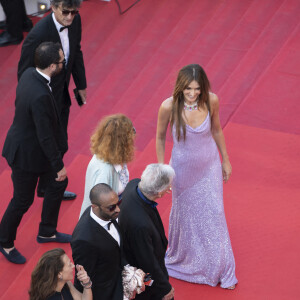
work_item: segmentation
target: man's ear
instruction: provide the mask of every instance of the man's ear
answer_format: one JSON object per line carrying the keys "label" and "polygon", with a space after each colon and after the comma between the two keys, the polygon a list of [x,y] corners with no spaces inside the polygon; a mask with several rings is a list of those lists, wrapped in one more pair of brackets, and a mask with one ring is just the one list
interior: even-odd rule
{"label": "man's ear", "polygon": [[49,68],[51,72],[56,70],[56,64],[52,63],[53,64],[50,64],[48,68]]}
{"label": "man's ear", "polygon": [[94,204],[91,205],[93,209],[97,208],[98,206]]}

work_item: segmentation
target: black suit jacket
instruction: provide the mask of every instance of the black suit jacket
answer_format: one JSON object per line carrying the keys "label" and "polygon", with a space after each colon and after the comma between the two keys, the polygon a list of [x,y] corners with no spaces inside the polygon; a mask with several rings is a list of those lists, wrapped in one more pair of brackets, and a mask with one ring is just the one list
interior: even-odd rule
{"label": "black suit jacket", "polygon": [[60,171],[63,167],[62,154],[67,150],[67,146],[61,126],[55,101],[51,92],[47,84],[47,80],[37,72],[35,68],[28,68],[21,77],[17,87],[15,105],[15,114],[13,122],[7,134],[2,153],[10,166],[14,166],[26,171],[35,172],[45,172],[52,169],[56,172]]}
{"label": "black suit jacket", "polygon": [[[121,241],[120,246],[118,244],[110,234],[90,216],[90,211],[91,207],[88,207],[80,219],[73,232],[71,244],[73,260],[75,264],[79,264],[83,266],[90,277],[93,283],[92,287],[93,299],[102,300],[123,300],[123,292],[121,272],[125,263],[122,257],[122,239],[120,234]],[[78,290],[82,291],[82,287],[76,278],[74,284]]]}
{"label": "black suit jacket", "polygon": [[134,179],[129,182],[122,195],[121,211],[119,215],[119,223],[123,234],[125,255],[130,265],[140,268],[145,272],[150,273],[154,282],[151,287],[146,287],[146,291],[139,295],[137,299],[162,299],[164,295],[170,292],[171,288],[167,271],[164,260],[168,242],[165,234],[163,225],[157,209],[152,207],[141,199],[137,192],[137,187],[140,179]]}
{"label": "black suit jacket", "polygon": [[[75,15],[72,25],[68,28],[70,52],[68,62],[66,69],[51,79],[51,86],[54,97],[59,103],[61,107],[71,104],[70,96],[68,90],[69,83],[71,74],[72,74],[76,87],[80,90],[86,88],[86,82],[85,71],[82,52],[81,49],[81,20],[80,15]],[[31,30],[25,39],[22,48],[20,60],[18,66],[18,80],[26,69],[34,66],[34,53],[36,48],[43,42],[49,41],[61,43],[60,37],[53,21],[52,14],[51,13],[37,23]]]}

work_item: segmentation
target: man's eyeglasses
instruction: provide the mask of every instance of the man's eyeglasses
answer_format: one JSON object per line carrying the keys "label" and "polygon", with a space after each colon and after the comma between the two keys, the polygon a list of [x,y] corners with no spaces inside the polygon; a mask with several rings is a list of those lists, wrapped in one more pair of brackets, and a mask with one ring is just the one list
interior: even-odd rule
{"label": "man's eyeglasses", "polygon": [[64,59],[60,62],[54,63],[57,64],[62,64],[60,63],[65,64],[66,64],[66,60]]}
{"label": "man's eyeglasses", "polygon": [[111,212],[113,212],[116,208],[118,205],[119,207],[122,202],[122,199],[121,199],[116,203],[118,204],[111,205],[106,208]]}
{"label": "man's eyeglasses", "polygon": [[73,16],[74,16],[80,12],[78,10],[74,10],[60,9],[62,13],[62,15],[67,16],[70,14]]}

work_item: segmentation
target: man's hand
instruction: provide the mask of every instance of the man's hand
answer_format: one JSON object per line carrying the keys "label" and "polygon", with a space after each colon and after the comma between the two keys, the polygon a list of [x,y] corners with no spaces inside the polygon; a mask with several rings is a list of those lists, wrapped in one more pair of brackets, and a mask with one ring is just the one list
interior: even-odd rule
{"label": "man's hand", "polygon": [[174,288],[172,287],[169,293],[165,295],[162,299],[163,300],[170,300],[174,298]]}
{"label": "man's hand", "polygon": [[78,92],[84,104],[86,104],[86,97],[87,93],[86,95],[86,89],[82,90],[78,90]]}
{"label": "man's hand", "polygon": [[62,167],[64,168],[57,173],[57,178],[54,180],[58,181],[62,181],[65,180],[67,176],[67,172],[65,168],[66,167]]}

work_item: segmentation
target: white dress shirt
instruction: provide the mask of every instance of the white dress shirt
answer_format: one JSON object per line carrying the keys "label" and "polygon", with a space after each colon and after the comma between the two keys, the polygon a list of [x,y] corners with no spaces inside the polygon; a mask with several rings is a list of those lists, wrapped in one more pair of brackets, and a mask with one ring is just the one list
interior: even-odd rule
{"label": "white dress shirt", "polygon": [[48,82],[47,84],[50,90],[51,92],[52,90],[50,86],[51,78],[47,75],[43,73],[37,68],[36,67],[36,71],[42,76],[49,81]]}
{"label": "white dress shirt", "polygon": [[66,28],[62,31],[60,32],[61,27],[65,27],[64,26],[57,22],[57,21],[54,14],[52,12],[52,17],[57,30],[60,37],[61,42],[65,58],[66,62],[67,65],[68,61],[68,60],[70,52],[69,40],[68,33],[68,28]]}
{"label": "white dress shirt", "polygon": [[[118,242],[118,243],[120,247],[120,236],[118,231],[112,222],[110,225],[110,229],[108,231],[108,223],[110,223],[110,221],[106,221],[101,219],[93,213],[92,207],[90,210],[90,216],[101,226]],[[118,221],[118,219],[115,220]]]}

